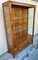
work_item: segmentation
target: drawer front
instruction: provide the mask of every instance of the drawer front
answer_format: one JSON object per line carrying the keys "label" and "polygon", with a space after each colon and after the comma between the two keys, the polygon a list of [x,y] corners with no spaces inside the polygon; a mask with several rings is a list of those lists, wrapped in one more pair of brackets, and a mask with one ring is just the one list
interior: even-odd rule
{"label": "drawer front", "polygon": [[17,54],[18,53],[30,44],[32,43],[32,40],[29,40],[27,41],[20,44],[18,44],[20,45],[16,47],[15,50],[15,54]]}

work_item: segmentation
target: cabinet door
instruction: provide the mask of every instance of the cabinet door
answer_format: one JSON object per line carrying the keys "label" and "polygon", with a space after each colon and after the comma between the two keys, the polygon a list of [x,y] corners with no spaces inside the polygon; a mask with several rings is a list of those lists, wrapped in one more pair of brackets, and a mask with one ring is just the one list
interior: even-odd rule
{"label": "cabinet door", "polygon": [[7,35],[7,41],[9,46],[12,46],[12,38],[10,25],[10,17],[9,10],[8,6],[4,6],[4,11],[5,23],[6,27],[5,25],[6,29]]}

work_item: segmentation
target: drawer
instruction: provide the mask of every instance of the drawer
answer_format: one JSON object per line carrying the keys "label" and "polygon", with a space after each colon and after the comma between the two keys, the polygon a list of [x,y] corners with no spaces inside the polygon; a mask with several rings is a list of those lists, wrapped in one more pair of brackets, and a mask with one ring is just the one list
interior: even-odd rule
{"label": "drawer", "polygon": [[19,44],[20,45],[15,48],[15,52],[16,54],[23,50],[25,48],[30,44],[32,43],[32,40],[29,40],[25,41],[23,43]]}

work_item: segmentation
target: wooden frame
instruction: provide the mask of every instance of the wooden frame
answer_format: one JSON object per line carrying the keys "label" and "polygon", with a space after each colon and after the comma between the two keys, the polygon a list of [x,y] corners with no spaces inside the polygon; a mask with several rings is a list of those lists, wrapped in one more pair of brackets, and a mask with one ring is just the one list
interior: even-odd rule
{"label": "wooden frame", "polygon": [[[2,4],[3,8],[4,21],[5,21],[4,6],[6,6],[7,4],[8,8],[9,8],[9,14],[10,14],[10,29],[11,29],[11,33],[12,33],[12,29],[11,29],[11,20],[12,20],[12,9],[11,9],[11,4],[16,6],[21,6],[24,7],[24,8],[27,7],[29,9],[29,8],[34,8],[34,16],[33,16],[33,30],[32,30],[32,41],[30,41],[30,43],[33,43],[33,37],[34,37],[34,25],[35,25],[35,10],[36,10],[36,6],[35,5],[27,4],[26,3],[14,2],[14,1],[8,1]],[[10,50],[9,48],[9,45],[8,45],[8,36],[7,36],[7,31],[6,31],[6,37],[7,37],[7,45],[8,45],[8,50],[9,50],[9,52],[11,52],[13,55],[14,58],[17,53],[15,53],[15,41],[14,40],[12,40],[13,48]],[[6,22],[5,22],[5,30],[6,30]],[[25,45],[28,46],[29,44]],[[21,48],[19,48],[20,50]],[[28,16],[28,13],[27,13]],[[12,49],[14,49],[12,50]],[[25,48],[25,47],[24,47]],[[23,48],[22,48],[23,49]],[[12,51],[12,52],[11,52]],[[17,52],[17,51],[16,52]]]}

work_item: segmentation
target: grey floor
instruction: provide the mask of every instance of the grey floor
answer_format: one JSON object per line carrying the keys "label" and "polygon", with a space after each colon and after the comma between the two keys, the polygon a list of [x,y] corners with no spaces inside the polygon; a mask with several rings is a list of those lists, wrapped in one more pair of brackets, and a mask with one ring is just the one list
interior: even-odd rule
{"label": "grey floor", "polygon": [[1,56],[0,55],[0,60],[38,60],[38,35],[37,33],[34,37],[33,46],[32,44],[28,46],[28,47],[23,50],[18,54],[17,55],[14,59],[12,54],[7,52]]}

